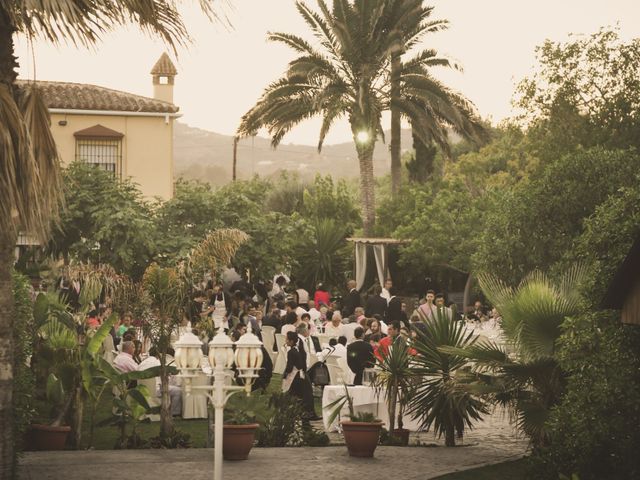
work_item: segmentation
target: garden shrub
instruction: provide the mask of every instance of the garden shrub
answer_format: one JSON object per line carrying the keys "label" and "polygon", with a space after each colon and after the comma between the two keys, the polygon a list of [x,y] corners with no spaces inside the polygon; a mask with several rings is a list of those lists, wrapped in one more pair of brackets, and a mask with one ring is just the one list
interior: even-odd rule
{"label": "garden shrub", "polygon": [[33,348],[33,333],[35,329],[33,317],[33,307],[31,297],[29,279],[23,275],[13,272],[13,291],[15,304],[13,332],[14,336],[14,381],[13,385],[14,447],[17,456],[24,448],[24,436],[28,429],[35,412],[34,405],[35,378],[30,368],[29,364]]}
{"label": "garden shrub", "polygon": [[534,452],[532,459],[532,479],[557,479],[561,473],[569,477],[575,473],[583,480],[607,479],[611,480],[640,478],[640,457],[637,452],[640,445],[640,362],[640,327],[621,324],[619,315],[611,312],[592,312],[565,322],[565,332],[560,339],[558,356],[562,367],[568,375],[567,392],[560,405],[552,411],[548,425],[551,441],[550,447]]}
{"label": "garden shrub", "polygon": [[257,447],[277,447],[318,446],[327,446],[330,438],[323,432],[303,423],[301,419],[304,413],[301,401],[287,393],[277,392],[270,395],[268,403],[269,412],[261,423],[257,433]]}

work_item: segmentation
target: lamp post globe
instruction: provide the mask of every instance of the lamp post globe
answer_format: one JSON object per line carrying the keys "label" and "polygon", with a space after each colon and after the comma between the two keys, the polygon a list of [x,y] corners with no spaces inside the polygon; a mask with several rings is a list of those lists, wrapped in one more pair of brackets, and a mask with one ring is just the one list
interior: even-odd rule
{"label": "lamp post globe", "polygon": [[179,369],[198,369],[200,366],[202,354],[202,341],[197,336],[190,332],[185,332],[174,345],[175,353],[174,361]]}
{"label": "lamp post globe", "polygon": [[262,365],[263,356],[262,347],[262,343],[256,335],[252,333],[246,333],[236,342],[235,361],[240,377],[250,378],[254,378],[258,376],[258,372]]}
{"label": "lamp post globe", "polygon": [[219,366],[226,370],[231,368],[234,360],[233,345],[232,341],[222,328],[219,332],[209,343],[209,352],[208,357],[211,368],[214,369]]}

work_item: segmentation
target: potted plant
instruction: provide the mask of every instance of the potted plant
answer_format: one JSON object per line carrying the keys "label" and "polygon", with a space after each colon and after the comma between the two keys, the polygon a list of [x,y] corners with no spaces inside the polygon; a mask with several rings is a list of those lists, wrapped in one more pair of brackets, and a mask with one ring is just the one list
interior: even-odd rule
{"label": "potted plant", "polygon": [[227,404],[225,411],[223,431],[223,458],[226,460],[247,460],[255,441],[256,431],[259,427],[258,418],[259,418],[258,407],[259,397],[242,396],[233,398]]}
{"label": "potted plant", "polygon": [[376,418],[374,414],[369,412],[354,412],[353,401],[349,394],[347,386],[344,384],[345,394],[326,407],[329,410],[333,409],[329,418],[329,424],[333,423],[346,403],[349,411],[349,420],[342,420],[340,423],[348,450],[350,456],[357,457],[373,457],[376,448],[378,444],[383,422]]}
{"label": "potted plant", "polygon": [[[386,354],[376,360],[379,371],[372,384],[378,392],[384,391],[388,410],[390,442],[404,446],[408,445],[410,431],[403,428],[403,416],[413,389],[412,379],[414,374],[409,367],[409,350],[404,342],[396,341]],[[398,429],[394,428],[397,420]]]}

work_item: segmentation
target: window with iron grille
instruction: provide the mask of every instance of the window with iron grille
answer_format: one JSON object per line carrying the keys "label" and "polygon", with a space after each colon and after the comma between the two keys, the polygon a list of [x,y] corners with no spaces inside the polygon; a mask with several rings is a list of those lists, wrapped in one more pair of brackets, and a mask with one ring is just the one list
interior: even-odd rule
{"label": "window with iron grille", "polygon": [[106,171],[110,172],[115,176],[121,176],[122,148],[122,143],[121,139],[113,139],[109,138],[101,139],[82,139],[78,138],[76,141],[76,161],[80,161],[89,164]]}

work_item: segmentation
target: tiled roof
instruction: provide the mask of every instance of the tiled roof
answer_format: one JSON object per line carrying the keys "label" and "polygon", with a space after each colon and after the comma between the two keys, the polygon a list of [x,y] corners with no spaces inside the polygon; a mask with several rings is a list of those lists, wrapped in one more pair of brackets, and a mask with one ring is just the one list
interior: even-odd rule
{"label": "tiled roof", "polygon": [[[172,103],[90,84],[82,84],[66,82],[36,81],[37,85],[41,90],[48,108],[113,111],[161,113],[175,113],[180,109]],[[18,80],[19,87],[23,87],[30,82]]]}
{"label": "tiled roof", "polygon": [[150,73],[153,75],[177,75],[177,70],[166,52],[161,55],[159,59],[153,67]]}

